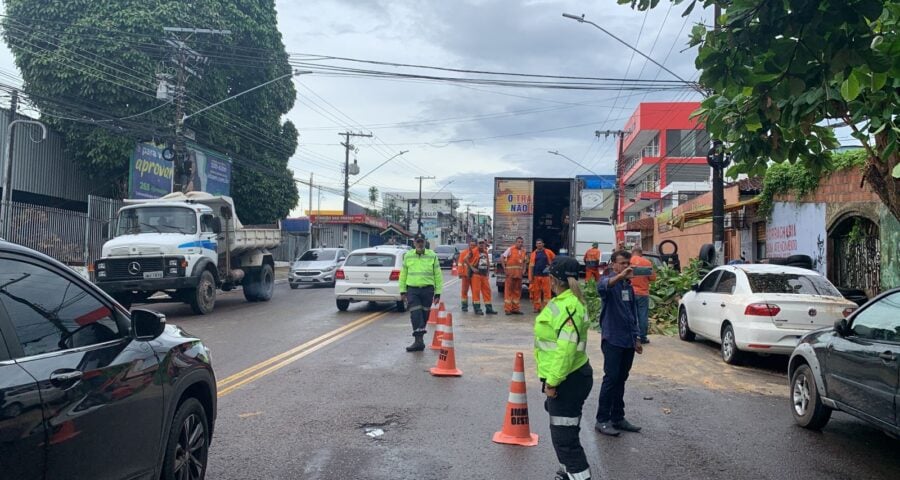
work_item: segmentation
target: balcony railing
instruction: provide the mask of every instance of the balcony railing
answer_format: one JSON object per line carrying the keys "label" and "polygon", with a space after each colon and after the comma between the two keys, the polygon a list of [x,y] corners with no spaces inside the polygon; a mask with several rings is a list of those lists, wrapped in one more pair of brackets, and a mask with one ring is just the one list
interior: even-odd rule
{"label": "balcony railing", "polygon": [[659,144],[652,144],[644,147],[641,151],[641,157],[659,157],[660,153]]}

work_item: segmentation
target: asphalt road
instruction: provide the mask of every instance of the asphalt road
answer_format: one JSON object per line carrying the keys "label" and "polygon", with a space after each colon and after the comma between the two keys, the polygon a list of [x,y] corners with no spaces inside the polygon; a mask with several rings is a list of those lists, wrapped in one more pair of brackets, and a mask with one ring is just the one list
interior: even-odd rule
{"label": "asphalt road", "polygon": [[[454,282],[445,293],[446,304],[453,313],[457,365],[465,374],[460,378],[434,378],[427,372],[438,356],[431,350],[411,355],[402,349],[411,340],[408,316],[390,310],[390,305],[353,304],[348,312],[338,313],[330,288],[289,289],[286,284],[278,285],[272,302],[248,305],[238,291],[221,295],[214,314],[206,317],[191,316],[187,305],[157,305],[170,319],[209,344],[220,385],[218,420],[207,479],[551,479],[557,467],[532,356],[532,315],[481,317],[458,312],[459,284]],[[784,358],[757,359],[740,368],[721,363],[716,345],[655,336],[636,362],[626,393],[627,417],[645,430],[617,438],[601,437],[592,430],[602,368],[598,334],[589,338],[589,351],[595,371],[595,387],[587,401],[581,437],[594,472],[607,479],[900,479],[900,442],[845,414],[836,413],[822,433],[796,428],[790,415]],[[538,446],[529,448],[492,444],[491,435],[501,428],[514,355],[518,351],[525,352],[531,427],[541,438]],[[382,436],[367,437],[367,429],[381,429]],[[502,311],[502,298],[493,301]]]}

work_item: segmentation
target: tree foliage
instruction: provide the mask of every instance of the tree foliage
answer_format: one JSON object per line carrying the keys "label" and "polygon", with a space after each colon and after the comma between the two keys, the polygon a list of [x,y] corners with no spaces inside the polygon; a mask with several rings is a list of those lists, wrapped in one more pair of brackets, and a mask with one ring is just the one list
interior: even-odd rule
{"label": "tree foliage", "polygon": [[[704,120],[711,135],[729,143],[737,163],[735,171],[758,175],[765,171],[768,161],[802,163],[816,176],[832,164],[832,149],[838,145],[832,127],[836,123],[850,125],[854,137],[862,142],[868,154],[863,176],[896,218],[900,219],[900,181],[892,174],[900,172],[898,150],[900,127],[895,117],[900,98],[900,37],[897,32],[900,19],[900,0],[669,0],[675,4],[686,4],[685,16],[699,4],[709,7],[717,4],[725,9],[718,22],[720,28],[714,30],[709,25],[696,25],[692,31],[689,43],[699,46],[696,67],[702,71],[700,83],[711,92],[697,113]],[[618,0],[641,10],[656,7],[660,0]]]}
{"label": "tree foliage", "polygon": [[[188,98],[186,114],[292,71],[277,26],[274,0],[226,0],[161,1],[118,0],[114,3],[89,0],[7,0],[2,31],[25,81],[25,91],[42,112],[44,120],[64,135],[77,163],[98,185],[93,194],[125,195],[129,157],[136,141],[170,141],[173,134],[174,107],[156,99],[156,73],[174,71],[166,26],[231,30],[231,35],[193,35],[185,40],[188,46],[209,59],[199,77],[190,77],[187,83]],[[232,192],[239,217],[246,223],[268,223],[285,216],[297,204],[298,192],[286,163],[297,147],[297,130],[291,122],[282,122],[282,116],[292,108],[296,94],[292,82],[286,79],[235,99],[186,121],[186,127],[196,132],[197,143],[233,156]],[[156,108],[161,108],[131,118],[121,119]]]}

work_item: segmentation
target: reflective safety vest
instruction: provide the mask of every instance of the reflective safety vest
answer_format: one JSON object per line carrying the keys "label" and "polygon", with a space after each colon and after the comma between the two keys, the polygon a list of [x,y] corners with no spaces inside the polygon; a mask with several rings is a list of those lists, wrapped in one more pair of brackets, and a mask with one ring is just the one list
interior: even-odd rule
{"label": "reflective safety vest", "polygon": [[538,375],[547,385],[555,387],[564,381],[568,375],[582,367],[588,360],[587,349],[588,321],[586,308],[570,290],[566,290],[550,301],[537,317],[535,323],[535,345],[534,350]]}
{"label": "reflective safety vest", "polygon": [[593,247],[587,251],[584,256],[584,263],[587,268],[598,268],[599,266],[601,256],[601,252],[597,247]]}
{"label": "reflective safety vest", "polygon": [[505,275],[510,278],[521,278],[523,275],[527,256],[524,249],[519,249],[514,246],[509,248],[506,258]]}
{"label": "reflective safety vest", "polygon": [[407,287],[421,287],[434,286],[434,294],[441,294],[442,288],[442,274],[439,261],[437,255],[431,250],[426,249],[422,254],[418,254],[415,250],[410,250],[404,255],[400,273],[399,284],[399,291],[403,293],[407,292]]}

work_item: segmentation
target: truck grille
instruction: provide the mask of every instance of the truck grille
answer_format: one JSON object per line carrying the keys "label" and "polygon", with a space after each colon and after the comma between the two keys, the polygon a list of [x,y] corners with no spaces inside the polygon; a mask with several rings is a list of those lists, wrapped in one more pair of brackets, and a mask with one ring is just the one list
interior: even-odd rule
{"label": "truck grille", "polygon": [[[107,280],[132,279],[143,278],[144,272],[164,271],[164,258],[160,257],[158,258],[142,258],[120,259],[111,259],[106,261]],[[135,274],[129,269],[134,262],[141,268]]]}

